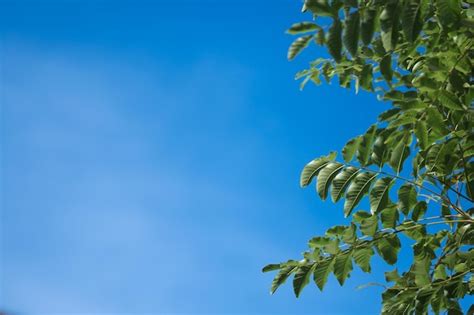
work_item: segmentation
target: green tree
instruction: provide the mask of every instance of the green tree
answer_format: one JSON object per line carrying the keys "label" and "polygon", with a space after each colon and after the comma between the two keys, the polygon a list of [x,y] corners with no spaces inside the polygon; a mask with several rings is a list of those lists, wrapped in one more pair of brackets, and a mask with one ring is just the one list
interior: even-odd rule
{"label": "green tree", "polygon": [[[271,286],[272,293],[291,276],[297,298],[312,278],[321,291],[332,272],[342,286],[353,269],[353,263],[365,272],[371,272],[370,258],[377,253],[388,265],[395,265],[401,246],[413,246],[413,260],[410,268],[400,273],[395,269],[384,274],[389,285],[382,295],[382,314],[421,314],[446,311],[450,314],[463,314],[459,301],[474,292],[474,248],[474,209],[472,205],[474,194],[473,74],[474,14],[473,1],[447,0],[306,0],[302,10],[312,15],[312,21],[294,24],[287,32],[300,36],[289,47],[288,59],[292,59],[310,44],[326,46],[330,57],[313,60],[307,69],[297,73],[296,78],[302,80],[301,88],[310,81],[316,83],[338,81],[342,87],[360,89],[375,93],[381,101],[390,102],[392,108],[380,114],[378,121],[363,134],[348,141],[342,150],[342,158],[338,160],[335,152],[312,160],[303,168],[300,183],[303,188],[314,182],[320,199],[330,198],[334,202],[344,199],[343,213],[350,221],[346,226],[332,226],[324,235],[311,238],[302,259],[267,265],[262,271],[278,271]],[[369,211],[358,210],[359,203],[367,197]]]}

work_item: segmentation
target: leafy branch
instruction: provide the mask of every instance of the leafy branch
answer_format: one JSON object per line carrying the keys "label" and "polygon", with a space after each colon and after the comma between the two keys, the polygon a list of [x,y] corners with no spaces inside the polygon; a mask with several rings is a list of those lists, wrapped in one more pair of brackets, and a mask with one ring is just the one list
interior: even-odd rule
{"label": "leafy branch", "polygon": [[[450,314],[463,314],[459,301],[474,292],[473,270],[474,266],[474,206],[474,85],[473,78],[474,35],[472,27],[474,20],[472,3],[455,0],[304,0],[303,11],[311,14],[313,21],[293,24],[287,33],[300,36],[289,46],[288,59],[292,60],[311,45],[316,44],[327,48],[330,58],[318,58],[310,63],[309,68],[297,73],[296,79],[302,80],[301,89],[309,82],[316,84],[339,82],[340,87],[377,93],[378,100],[392,104],[391,108],[380,114],[378,122],[368,128],[366,132],[349,140],[341,151],[344,162],[336,161],[336,153],[314,159],[303,168],[299,183],[303,188],[314,182],[318,196],[323,200],[330,198],[334,202],[344,199],[343,212],[351,224],[329,228],[324,235],[312,238],[302,260],[268,265],[263,271],[279,270],[272,283],[272,293],[292,275],[294,292],[298,297],[312,276],[321,291],[332,272],[342,286],[353,270],[353,262],[365,272],[371,272],[370,259],[376,253],[389,265],[396,265],[399,251],[404,244],[397,236],[401,233],[413,240],[413,260],[409,269],[399,275],[397,270],[386,272],[386,281],[396,283],[382,294],[382,314],[425,314],[431,311],[436,314],[446,311]],[[371,212],[356,210],[367,196]],[[411,169],[407,170],[406,160],[411,160]],[[425,216],[428,211],[440,215]],[[441,229],[444,224],[450,229]]]}

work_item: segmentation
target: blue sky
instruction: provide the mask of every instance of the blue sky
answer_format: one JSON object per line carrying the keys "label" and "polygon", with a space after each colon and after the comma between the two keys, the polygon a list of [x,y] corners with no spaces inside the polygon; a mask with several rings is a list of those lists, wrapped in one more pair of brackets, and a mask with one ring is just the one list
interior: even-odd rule
{"label": "blue sky", "polygon": [[384,264],[375,259],[374,275],[364,275],[357,269],[342,289],[332,277],[323,294],[312,285],[296,300],[288,283],[273,296],[268,295],[273,274],[261,274],[262,265],[299,257],[309,239],[331,225],[343,223],[341,206],[319,200],[312,189],[301,190],[298,185],[299,172],[307,161],[341,147],[351,137],[363,132],[387,105],[377,102],[374,96],[342,89],[336,85],[310,86],[301,93],[292,77],[313,56],[326,53],[313,47],[293,63],[286,62],[286,50],[292,38],[283,32],[291,23],[310,18],[301,14],[299,1],[173,1],[169,0],[143,1],[24,1],[0,0],[1,55],[2,231],[0,307],[18,314],[113,313],[152,314],[378,314],[380,288],[355,289],[358,285],[383,279]]}

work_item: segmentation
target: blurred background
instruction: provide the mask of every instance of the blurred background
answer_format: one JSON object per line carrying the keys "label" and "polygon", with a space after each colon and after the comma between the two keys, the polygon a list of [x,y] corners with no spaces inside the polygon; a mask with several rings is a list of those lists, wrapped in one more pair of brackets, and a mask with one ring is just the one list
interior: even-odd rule
{"label": "blurred background", "polygon": [[10,314],[99,314],[378,314],[382,289],[376,286],[356,291],[358,285],[382,280],[386,266],[376,257],[373,275],[362,274],[358,267],[342,289],[332,276],[323,294],[312,284],[296,300],[290,282],[270,297],[269,291],[273,274],[261,274],[261,268],[268,263],[299,259],[310,237],[324,232],[329,226],[344,223],[341,206],[318,200],[313,189],[299,189],[299,173],[308,160],[341,148],[348,139],[363,132],[387,105],[377,102],[375,96],[339,88],[337,84],[307,87],[302,93],[293,75],[316,56],[327,54],[313,47],[289,64],[286,60],[286,49],[294,38],[283,33],[292,23],[312,18],[300,13],[301,0],[252,1],[173,0],[61,0],[0,0],[1,194],[0,309]]}

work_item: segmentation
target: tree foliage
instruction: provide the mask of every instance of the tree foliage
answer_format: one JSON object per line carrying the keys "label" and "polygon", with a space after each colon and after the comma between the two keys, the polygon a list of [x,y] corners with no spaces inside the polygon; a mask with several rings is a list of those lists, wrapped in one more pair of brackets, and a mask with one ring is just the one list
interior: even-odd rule
{"label": "tree foliage", "polygon": [[[317,194],[322,199],[330,198],[334,203],[343,200],[343,213],[350,221],[347,225],[330,227],[324,235],[311,238],[302,259],[267,265],[262,271],[277,271],[271,289],[272,293],[292,275],[296,297],[312,279],[321,291],[332,273],[342,286],[357,265],[363,272],[371,272],[371,258],[378,254],[388,265],[396,265],[401,245],[413,247],[412,266],[400,273],[395,269],[384,274],[388,285],[382,295],[382,314],[423,314],[431,311],[437,314],[446,311],[450,314],[463,314],[459,301],[474,292],[474,207],[474,155],[473,112],[474,2],[455,0],[305,0],[302,11],[312,15],[313,20],[294,24],[287,32],[299,36],[290,47],[287,58],[293,59],[311,44],[327,47],[328,58],[318,58],[310,63],[309,68],[297,73],[296,78],[302,80],[301,88],[311,81],[318,85],[324,80],[329,83],[337,80],[342,87],[360,89],[376,93],[381,101],[389,102],[392,108],[380,114],[378,121],[362,135],[350,139],[342,150],[342,158],[337,159],[335,152],[314,159],[303,168],[300,181],[302,188],[315,183]],[[368,200],[369,212],[358,209],[364,199]]]}

